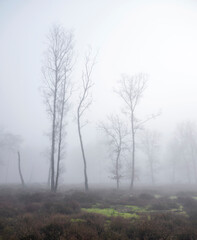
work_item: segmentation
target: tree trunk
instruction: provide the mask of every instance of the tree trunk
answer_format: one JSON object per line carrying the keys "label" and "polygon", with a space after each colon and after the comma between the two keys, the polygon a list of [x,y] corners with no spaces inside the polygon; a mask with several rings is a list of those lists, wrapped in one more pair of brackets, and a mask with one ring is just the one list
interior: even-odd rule
{"label": "tree trunk", "polygon": [[85,186],[85,191],[88,191],[89,189],[88,184],[87,169],[86,159],[84,149],[82,137],[81,132],[80,119],[79,112],[79,108],[78,110],[78,131],[80,142],[80,143],[82,154],[84,165],[84,170]]}
{"label": "tree trunk", "polygon": [[150,171],[151,169],[151,175],[152,185],[156,184],[155,183],[154,178],[153,165],[153,163],[151,158],[149,158],[150,164],[150,169],[151,167]]}
{"label": "tree trunk", "polygon": [[65,83],[64,81],[64,86],[63,97],[62,101],[61,116],[60,120],[59,133],[58,151],[57,162],[56,178],[55,185],[55,192],[57,191],[59,178],[60,166],[61,154],[62,138],[63,123],[64,115],[65,99]]}
{"label": "tree trunk", "polygon": [[119,183],[120,179],[119,174],[119,164],[120,152],[121,152],[119,148],[116,160],[116,171],[117,185],[117,191],[119,188]]}
{"label": "tree trunk", "polygon": [[196,183],[197,183],[197,179],[196,166],[196,158],[195,160],[194,150],[192,146],[189,148],[191,148],[192,160],[193,169],[194,173],[194,178]]}
{"label": "tree trunk", "polygon": [[119,178],[117,178],[117,190],[119,190]]}
{"label": "tree trunk", "polygon": [[50,161],[50,165],[48,173],[48,177],[47,184],[50,189],[51,176],[51,163]]}
{"label": "tree trunk", "polygon": [[20,156],[20,152],[18,150],[18,168],[21,181],[22,186],[25,187],[25,183],[23,178],[21,168],[21,164],[20,160],[21,160]]}
{"label": "tree trunk", "polygon": [[188,162],[186,162],[186,172],[188,180],[188,183],[191,183],[190,173],[189,166]]}
{"label": "tree trunk", "polygon": [[175,163],[173,164],[172,175],[172,181],[174,185],[175,182]]}
{"label": "tree trunk", "polygon": [[133,112],[131,118],[131,123],[132,139],[132,170],[131,181],[130,190],[132,190],[134,186],[135,172],[135,138],[134,125]]}
{"label": "tree trunk", "polygon": [[56,71],[56,75],[55,78],[56,76],[55,87],[53,103],[53,115],[52,130],[52,134],[51,151],[51,191],[54,192],[55,190],[55,168],[54,170],[55,161],[54,157],[55,153],[55,143],[56,131],[55,127],[56,129],[56,110],[57,94],[57,73]]}
{"label": "tree trunk", "polygon": [[58,147],[58,151],[57,166],[56,173],[55,188],[55,192],[57,191],[59,178],[60,165],[61,155],[61,149],[62,135],[62,129],[60,129],[59,140]]}

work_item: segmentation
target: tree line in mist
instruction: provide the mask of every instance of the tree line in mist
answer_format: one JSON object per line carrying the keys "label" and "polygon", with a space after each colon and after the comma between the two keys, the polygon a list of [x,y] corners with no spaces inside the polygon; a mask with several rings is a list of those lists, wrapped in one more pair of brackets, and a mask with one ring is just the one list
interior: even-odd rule
{"label": "tree line in mist", "polygon": [[[86,114],[94,98],[92,94],[92,89],[94,86],[94,71],[97,58],[89,48],[84,58],[83,67],[81,71],[81,78],[77,80],[77,85],[73,83],[72,74],[75,69],[75,55],[74,36],[72,32],[66,31],[60,26],[54,26],[47,36],[47,48],[44,55],[44,63],[42,69],[43,78],[42,87],[43,97],[50,124],[49,135],[49,142],[50,152],[49,157],[48,180],[51,192],[57,192],[62,172],[62,166],[66,163],[65,158],[66,145],[65,140],[68,129],[67,118],[69,111],[76,111],[77,127],[81,153],[81,159],[83,163],[84,187],[87,192],[89,189],[88,168],[87,149],[83,140],[88,130],[88,121]],[[161,114],[151,114],[147,117],[139,119],[137,115],[137,111],[140,102],[147,87],[148,75],[141,73],[132,76],[126,75],[122,75],[114,92],[122,103],[123,108],[119,110],[118,114],[111,113],[106,117],[106,121],[98,123],[99,127],[106,139],[110,163],[110,176],[115,182],[118,190],[121,180],[125,178],[125,169],[127,169],[127,176],[130,180],[130,190],[132,190],[138,177],[138,172],[136,168],[136,162],[139,157],[135,154],[139,151],[143,153],[147,160],[146,172],[150,175],[150,179],[153,185],[158,181],[156,177],[161,147],[161,135],[159,132],[145,128],[147,122],[155,120]],[[195,124],[189,121],[178,124],[173,137],[166,148],[168,153],[166,157],[170,164],[168,170],[174,184],[179,177],[180,172],[184,172],[184,182],[197,182],[196,164],[197,150],[197,130]],[[1,152],[10,150],[11,148],[18,149],[21,143],[21,138],[12,134],[1,131],[0,146]],[[25,186],[25,180],[22,173],[22,158],[19,150],[17,150],[16,155],[18,162],[18,170],[22,185]],[[71,108],[72,95],[77,93],[78,97],[74,104],[75,108]],[[69,138],[67,142],[69,145]]]}

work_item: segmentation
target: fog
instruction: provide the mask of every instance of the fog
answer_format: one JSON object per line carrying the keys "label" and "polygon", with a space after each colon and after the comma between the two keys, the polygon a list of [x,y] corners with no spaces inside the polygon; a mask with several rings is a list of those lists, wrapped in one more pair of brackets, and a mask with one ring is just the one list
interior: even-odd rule
{"label": "fog", "polygon": [[[1,159],[0,172],[0,184],[20,183],[20,177],[18,172],[17,151],[21,153],[21,166],[24,178],[27,184],[38,183],[47,183],[50,163],[50,151],[51,145],[49,136],[51,129],[51,120],[47,114],[43,94],[43,79],[42,68],[45,63],[44,54],[47,50],[47,36],[54,25],[59,25],[67,31],[72,31],[74,39],[74,46],[73,69],[70,78],[74,86],[70,110],[66,116],[65,156],[62,160],[63,168],[60,178],[60,184],[84,184],[83,162],[77,127],[77,111],[85,53],[90,45],[96,60],[91,78],[93,83],[91,90],[92,103],[82,117],[89,122],[82,130],[87,163],[88,180],[90,185],[97,184],[116,184],[111,177],[110,169],[112,165],[108,138],[99,126],[101,122],[105,123],[109,114],[117,114],[127,123],[127,118],[124,113],[124,103],[117,92],[122,74],[130,76],[141,73],[148,74],[148,79],[146,88],[136,110],[136,117],[143,120],[153,114],[157,116],[146,122],[136,134],[136,174],[135,185],[151,184],[150,165],[146,154],[143,150],[142,139],[146,130],[158,132],[160,136],[157,141],[154,159],[155,184],[174,183],[196,183],[195,168],[197,154],[196,109],[197,103],[196,86],[197,73],[196,69],[197,57],[197,2],[192,0],[184,1],[177,0],[165,1],[123,1],[113,0],[103,1],[78,0],[70,1],[60,0],[56,1],[36,0],[32,1],[18,0],[0,1],[0,113],[1,142],[0,155]],[[124,178],[121,179],[121,186],[130,184],[127,171],[131,153],[127,151],[122,160]],[[23,139],[17,148],[12,141],[6,148],[3,143],[7,132]]]}

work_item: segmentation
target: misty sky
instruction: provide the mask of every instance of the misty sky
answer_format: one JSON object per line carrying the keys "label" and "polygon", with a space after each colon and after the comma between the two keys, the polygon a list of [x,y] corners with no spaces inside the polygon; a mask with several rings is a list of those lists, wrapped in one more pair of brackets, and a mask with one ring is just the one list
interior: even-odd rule
{"label": "misty sky", "polygon": [[[143,72],[149,75],[148,87],[141,102],[138,114],[142,117],[152,113],[162,112],[161,116],[147,125],[148,128],[155,129],[161,132],[165,139],[170,137],[177,123],[186,120],[197,121],[197,115],[196,109],[197,101],[197,2],[190,0],[152,1],[132,0],[74,0],[70,1],[66,0],[49,1],[45,0],[0,0],[0,107],[1,111],[0,126],[11,133],[21,135],[23,139],[23,143],[21,147],[21,153],[26,171],[25,176],[28,181],[32,176],[32,181],[46,181],[47,175],[47,159],[45,155],[49,142],[46,135],[50,129],[50,123],[46,113],[41,90],[43,77],[41,71],[44,59],[43,54],[47,47],[46,42],[46,36],[53,24],[61,24],[65,29],[73,31],[75,42],[75,54],[76,62],[72,79],[77,85],[80,80],[83,59],[87,46],[91,45],[94,52],[98,53],[97,62],[94,70],[93,77],[95,84],[93,90],[93,103],[86,116],[90,120],[84,131],[84,135],[89,166],[92,171],[90,175],[90,183],[94,176],[96,182],[103,176],[98,174],[102,166],[107,172],[107,154],[97,154],[104,151],[102,138],[97,129],[98,122],[105,120],[108,114],[113,112],[120,113],[122,102],[114,92],[121,74],[125,73],[131,75],[139,72]],[[77,94],[76,92],[68,119],[67,150],[65,163],[66,171],[63,178],[65,182],[70,180],[72,176],[76,176],[73,182],[83,182],[82,162],[75,118]],[[15,178],[14,167],[9,169],[9,180],[13,182]],[[10,165],[15,166],[16,162],[13,154],[9,161]],[[5,175],[1,175],[0,181],[5,181]],[[37,173],[43,168],[43,174]]]}

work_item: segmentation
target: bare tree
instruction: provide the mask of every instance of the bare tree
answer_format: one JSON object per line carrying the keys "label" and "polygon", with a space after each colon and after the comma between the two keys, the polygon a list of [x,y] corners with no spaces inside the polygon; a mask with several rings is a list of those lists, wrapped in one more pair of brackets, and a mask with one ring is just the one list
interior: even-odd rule
{"label": "bare tree", "polygon": [[[0,155],[3,151],[8,152],[13,152],[15,155],[15,153],[20,146],[22,142],[22,138],[20,136],[16,135],[6,132],[4,132],[1,128],[0,131]],[[20,153],[19,151],[17,152],[18,156],[18,169],[21,182],[23,187],[25,186],[25,182],[22,174],[21,165]],[[8,167],[7,169],[6,177],[7,179]]]}
{"label": "bare tree", "polygon": [[177,172],[178,168],[180,159],[183,157],[181,152],[182,152],[182,150],[181,145],[179,145],[176,138],[175,137],[169,142],[168,147],[168,158],[169,158],[172,171],[172,183],[174,184],[176,182],[177,176],[178,170]]}
{"label": "bare tree", "polygon": [[160,135],[158,132],[154,131],[150,131],[146,130],[143,135],[142,140],[142,150],[145,154],[147,157],[149,165],[151,178],[152,184],[156,183],[155,182],[155,173],[154,175],[156,165],[158,162],[158,157],[159,143]]}
{"label": "bare tree", "polygon": [[22,186],[25,187],[25,184],[21,169],[21,161],[20,152],[19,151],[17,152],[18,156],[18,168],[21,181]]}
{"label": "bare tree", "polygon": [[192,166],[194,179],[197,184],[197,169],[196,165],[197,151],[197,129],[195,124],[189,121],[185,123],[185,132],[186,146],[191,163]]}
{"label": "bare tree", "polygon": [[81,119],[87,109],[88,109],[92,102],[92,97],[90,91],[90,90],[92,87],[93,86],[92,75],[93,68],[95,64],[95,58],[93,59],[91,59],[91,50],[89,50],[89,51],[85,57],[85,63],[84,70],[82,74],[82,86],[79,98],[79,103],[77,109],[77,120],[78,132],[79,136],[80,144],[82,155],[84,166],[85,189],[87,192],[89,188],[88,184],[87,167],[87,162],[84,147],[82,133],[82,128],[87,124],[87,120],[85,123],[82,123],[82,119]]}
{"label": "bare tree", "polygon": [[121,97],[125,104],[124,113],[128,116],[130,124],[130,132],[132,144],[131,149],[131,161],[132,169],[130,189],[132,189],[134,185],[135,173],[135,162],[136,142],[136,134],[137,130],[141,128],[144,124],[146,122],[156,116],[152,115],[143,120],[141,120],[137,119],[136,114],[136,110],[142,97],[145,90],[146,89],[147,77],[145,74],[140,74],[132,76],[122,75],[122,77],[119,83],[119,88],[120,89],[115,92]]}
{"label": "bare tree", "polygon": [[47,108],[47,111],[51,121],[51,131],[50,135],[51,141],[50,168],[50,179],[51,191],[57,191],[58,184],[60,171],[60,162],[63,156],[63,141],[65,133],[65,117],[68,111],[69,107],[69,100],[72,93],[72,85],[70,81],[70,74],[72,70],[73,62],[72,64],[73,56],[73,36],[72,32],[66,32],[62,27],[58,26],[54,26],[51,30],[48,36],[48,48],[45,55],[45,64],[43,68],[44,82],[44,97]]}
{"label": "bare tree", "polygon": [[179,152],[175,154],[179,156],[179,159],[181,162],[179,161],[179,166],[182,161],[184,165],[184,169],[185,169],[188,182],[191,182],[192,178],[193,178],[196,183],[197,181],[197,171],[196,167],[197,149],[197,129],[195,124],[189,121],[185,122],[183,122],[178,125],[175,132],[174,141],[175,142],[173,152],[176,148]]}
{"label": "bare tree", "polygon": [[110,156],[112,159],[112,167],[111,169],[112,179],[116,180],[117,189],[119,189],[119,186],[121,178],[123,177],[122,172],[122,166],[121,159],[124,151],[127,149],[126,140],[128,133],[127,129],[125,125],[120,119],[118,116],[114,116],[112,115],[108,118],[108,122],[107,124],[101,123],[100,126],[106,135],[108,139],[108,143],[110,152]]}

